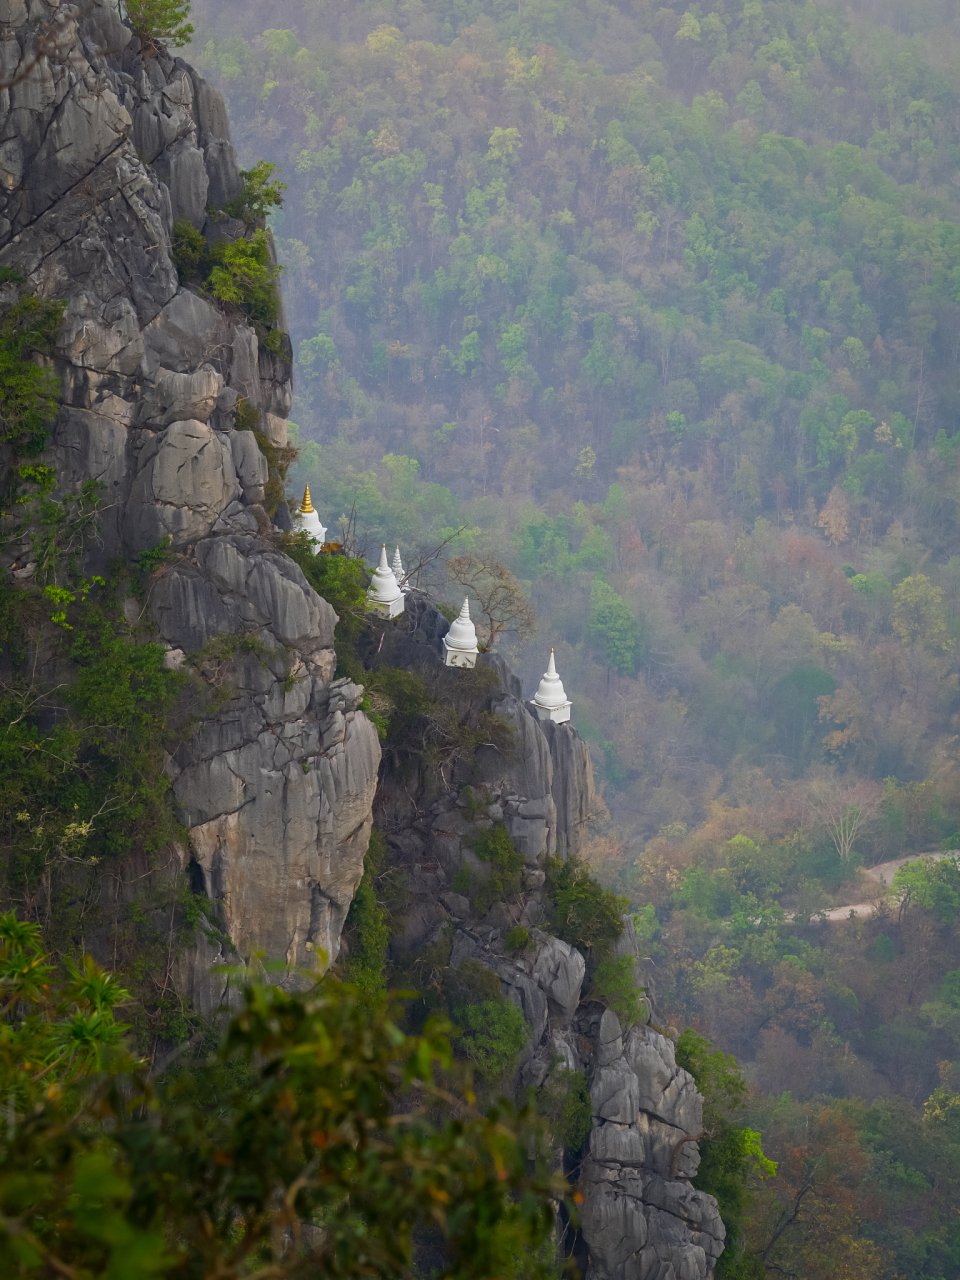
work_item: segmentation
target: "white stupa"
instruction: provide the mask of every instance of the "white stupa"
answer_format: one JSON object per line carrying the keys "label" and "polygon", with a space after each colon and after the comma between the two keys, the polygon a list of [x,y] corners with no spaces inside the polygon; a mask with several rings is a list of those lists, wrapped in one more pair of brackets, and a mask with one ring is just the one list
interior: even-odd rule
{"label": "white stupa", "polygon": [[409,583],[404,580],[406,575],[403,567],[400,555],[399,547],[397,545],[391,568],[399,586],[402,592],[406,593],[410,588]]}
{"label": "white stupa", "polygon": [[448,632],[443,639],[445,665],[451,667],[473,668],[479,655],[476,630],[470,616],[468,598],[465,598],[460,614],[452,624]]}
{"label": "white stupa", "polygon": [[295,514],[294,519],[295,528],[299,531],[304,531],[308,533],[315,545],[322,545],[326,540],[327,529],[322,525],[318,514],[312,506],[309,488],[308,484],[305,488],[303,502]]}
{"label": "white stupa", "polygon": [[566,697],[562,682],[557,674],[553,649],[551,649],[548,667],[533,698],[533,705],[539,719],[545,720],[549,719],[556,723],[569,722],[571,703]]}
{"label": "white stupa", "polygon": [[388,563],[384,544],[382,550],[380,562],[367,593],[368,608],[386,618],[393,618],[404,612],[405,602],[396,578]]}

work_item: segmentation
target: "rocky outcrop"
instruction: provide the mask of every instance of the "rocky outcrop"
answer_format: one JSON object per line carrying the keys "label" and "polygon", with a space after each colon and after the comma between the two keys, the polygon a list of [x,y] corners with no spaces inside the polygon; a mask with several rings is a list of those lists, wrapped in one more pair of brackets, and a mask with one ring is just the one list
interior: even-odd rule
{"label": "rocky outcrop", "polygon": [[[145,55],[107,0],[87,0],[76,6],[0,0],[2,75],[12,81],[29,64],[40,32],[49,33],[49,52],[23,80],[0,92],[0,265],[20,271],[36,293],[68,303],[54,362],[62,380],[62,402],[47,457],[64,492],[92,479],[101,487],[102,541],[89,552],[87,568],[95,573],[117,556],[132,557],[165,543],[173,556],[152,582],[149,608],[175,667],[195,655],[200,680],[221,681],[215,709],[166,767],[192,847],[180,851],[183,870],[189,858],[234,945],[243,957],[257,949],[296,965],[314,965],[320,952],[333,959],[367,846],[380,752],[376,731],[359,708],[360,688],[334,677],[333,612],[276,545],[276,531],[262,503],[269,470],[252,432],[234,430],[233,410],[240,395],[258,412],[260,428],[273,444],[284,445],[291,397],[289,360],[269,352],[240,310],[228,313],[196,289],[182,287],[169,254],[174,221],[185,217],[209,239],[243,235],[245,226],[214,211],[243,189],[222,100],[182,59]],[[220,995],[208,975],[207,942],[179,964],[180,987],[203,1009],[215,1008]],[[29,580],[30,541],[7,551]]]}
{"label": "rocky outcrop", "polygon": [[465,924],[454,937],[449,964],[455,969],[467,959],[477,961],[500,977],[502,993],[520,1008],[530,1029],[530,1040],[519,1061],[518,1093],[558,1081],[565,1072],[584,1072],[588,1079],[594,1120],[580,1166],[579,1191],[584,1196],[581,1223],[586,1280],[708,1280],[724,1245],[725,1232],[714,1198],[691,1187],[700,1162],[696,1140],[702,1132],[702,1102],[692,1077],[675,1063],[674,1042],[645,1023],[632,1027],[624,1037],[615,1012],[581,996],[586,972],[584,957],[573,947],[534,928],[531,947],[521,956],[502,954],[502,931],[489,925]]}
{"label": "rocky outcrop", "polygon": [[595,1055],[591,1089],[594,1123],[583,1165],[581,1188],[584,1195],[582,1230],[589,1251],[591,1280],[705,1280],[723,1249],[725,1234],[715,1200],[689,1185],[700,1163],[696,1141],[702,1131],[702,1102],[692,1077],[676,1065],[672,1041],[645,1025],[633,1027],[624,1039],[615,1013],[604,1010],[594,1037]]}
{"label": "rocky outcrop", "polygon": [[[676,1066],[673,1042],[645,1022],[623,1036],[616,1015],[589,996],[587,958],[574,947],[542,930],[546,858],[578,853],[594,801],[589,753],[572,725],[540,721],[522,699],[520,683],[500,657],[487,654],[479,659],[491,682],[484,706],[511,725],[511,747],[485,745],[438,774],[414,771],[408,762],[386,760],[377,801],[377,824],[394,849],[394,870],[406,872],[408,899],[401,928],[391,942],[396,952],[417,952],[450,936],[449,969],[474,961],[498,976],[502,994],[521,1010],[530,1032],[514,1084],[518,1099],[529,1089],[563,1084],[565,1073],[583,1072],[589,1083],[594,1123],[580,1162],[579,1189],[584,1198],[578,1260],[587,1280],[708,1280],[723,1247],[724,1231],[715,1200],[691,1187],[700,1160],[696,1141],[702,1126],[702,1103],[691,1075]],[[367,640],[366,662],[437,673],[439,644],[448,624],[424,596],[411,592],[404,617],[380,625]],[[476,852],[479,834],[502,822],[524,862],[521,891],[512,901],[498,901],[481,917],[465,883],[484,879],[485,867]],[[637,956],[636,941],[628,921],[614,954]],[[507,951],[507,934],[518,924],[528,931],[524,949]],[[645,1018],[649,1018],[653,999],[647,994]]]}

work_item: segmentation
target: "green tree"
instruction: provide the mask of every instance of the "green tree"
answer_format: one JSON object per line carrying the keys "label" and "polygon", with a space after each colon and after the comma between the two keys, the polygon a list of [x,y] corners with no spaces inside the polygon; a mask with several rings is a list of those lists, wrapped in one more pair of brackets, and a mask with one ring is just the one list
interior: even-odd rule
{"label": "green tree", "polygon": [[599,575],[592,581],[587,631],[596,656],[603,665],[623,675],[633,674],[643,656],[643,639],[640,626],[622,599]]}
{"label": "green tree", "polygon": [[123,0],[124,8],[132,29],[148,51],[155,51],[166,45],[181,47],[189,43],[194,30],[187,20],[190,12],[190,0]]}
{"label": "green tree", "polygon": [[727,1234],[726,1246],[716,1268],[718,1280],[759,1280],[766,1274],[762,1262],[745,1251],[745,1228],[751,1209],[752,1197],[750,1184],[752,1176],[768,1177],[776,1173],[777,1165],[763,1154],[759,1133],[741,1125],[739,1121],[747,1091],[746,1082],[734,1058],[722,1052],[693,1030],[689,1028],[680,1035],[676,1051],[676,1063],[692,1075],[703,1098],[703,1127],[701,1133],[688,1135],[700,1143],[700,1165],[693,1183],[697,1188],[716,1197]]}
{"label": "green tree", "polygon": [[[50,355],[63,318],[64,304],[40,299],[31,293],[20,297],[4,314],[0,323],[0,439],[20,456],[30,456],[40,453],[46,440],[47,427],[55,415],[59,404],[59,379],[52,369],[40,367],[36,358]],[[0,281],[15,285],[24,283],[20,274],[7,271],[0,275]]]}
{"label": "green tree", "polygon": [[931,582],[926,575],[918,574],[906,578],[893,590],[893,603],[892,624],[903,643],[910,646],[919,645],[932,650],[946,650],[950,645],[949,631],[942,607],[943,589]]}

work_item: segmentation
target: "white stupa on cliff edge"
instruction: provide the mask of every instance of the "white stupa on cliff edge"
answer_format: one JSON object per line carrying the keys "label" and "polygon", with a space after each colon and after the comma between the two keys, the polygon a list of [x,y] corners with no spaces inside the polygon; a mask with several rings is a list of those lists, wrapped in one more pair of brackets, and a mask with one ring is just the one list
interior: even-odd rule
{"label": "white stupa on cliff edge", "polygon": [[401,591],[405,593],[410,589],[409,583],[404,580],[406,575],[402,564],[399,547],[397,545],[391,568]]}
{"label": "white stupa on cliff edge", "polygon": [[322,545],[326,540],[327,529],[322,525],[318,514],[312,506],[309,488],[308,484],[305,488],[303,502],[295,514],[294,519],[295,528],[299,531],[306,531],[316,545]]}
{"label": "white stupa on cliff edge", "polygon": [[465,597],[461,612],[451,625],[449,630],[443,638],[444,656],[445,665],[449,667],[473,668],[479,655],[476,630],[470,616],[468,598]]}
{"label": "white stupa on cliff edge", "polygon": [[393,618],[404,612],[405,602],[396,578],[388,563],[384,544],[382,550],[380,564],[374,573],[372,582],[367,592],[367,607],[386,618]]}
{"label": "white stupa on cliff edge", "polygon": [[540,683],[532,701],[539,719],[544,720],[549,719],[556,723],[568,722],[570,718],[571,701],[566,696],[563,685],[556,670],[554,652],[552,648],[548,668]]}

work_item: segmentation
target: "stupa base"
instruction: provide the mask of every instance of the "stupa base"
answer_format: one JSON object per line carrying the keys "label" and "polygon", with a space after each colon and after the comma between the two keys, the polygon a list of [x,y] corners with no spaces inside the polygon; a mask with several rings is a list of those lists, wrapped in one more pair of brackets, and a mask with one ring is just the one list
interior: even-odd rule
{"label": "stupa base", "polygon": [[479,655],[478,652],[462,651],[449,649],[444,646],[444,662],[447,667],[468,668],[474,668]]}
{"label": "stupa base", "polygon": [[540,720],[550,720],[556,723],[564,723],[570,721],[572,703],[568,702],[558,707],[552,708],[545,708],[540,706],[534,702],[530,702],[530,706]]}
{"label": "stupa base", "polygon": [[405,609],[405,601],[402,595],[395,600],[387,602],[368,600],[367,610],[387,619],[392,619],[403,613]]}

